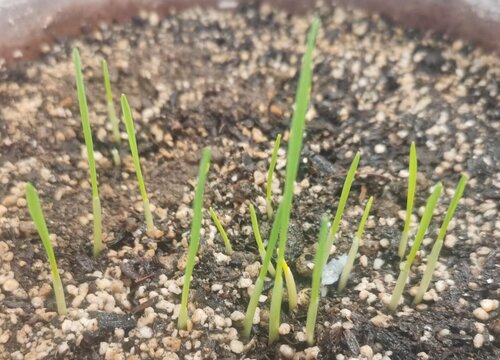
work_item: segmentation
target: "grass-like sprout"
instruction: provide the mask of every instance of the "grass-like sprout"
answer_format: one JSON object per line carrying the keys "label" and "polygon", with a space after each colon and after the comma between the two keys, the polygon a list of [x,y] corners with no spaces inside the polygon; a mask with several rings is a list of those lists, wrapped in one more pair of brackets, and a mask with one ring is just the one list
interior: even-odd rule
{"label": "grass-like sprout", "polygon": [[41,239],[47,255],[52,273],[52,279],[55,297],[58,313],[60,315],[65,315],[67,312],[64,291],[52,246],[49,238],[49,234],[41,206],[37,191],[30,182],[26,187],[26,199],[29,211]]}
{"label": "grass-like sprout", "polygon": [[89,118],[88,108],[83,79],[80,56],[78,51],[76,48],[72,50],[76,73],[76,79],[77,89],[81,119],[87,153],[90,174],[92,191],[93,217],[93,253],[96,257],[101,251],[103,246],[102,243],[102,230],[101,207],[98,189],[98,185],[96,169],[94,156],[93,143]]}
{"label": "grass-like sprout", "polygon": [[151,231],[154,230],[154,225],[147,192],[143,178],[137,146],[135,134],[134,124],[132,116],[130,107],[126,96],[122,94],[121,99],[121,104],[129,142],[129,145],[133,160],[137,178],[141,195],[143,201],[143,205],[147,231]]}
{"label": "grass-like sprout", "polygon": [[[253,205],[251,203],[249,206],[252,228],[257,245],[259,253],[261,257],[261,260],[264,261],[266,256],[266,249],[263,243],[260,232],[259,227],[257,216]],[[274,276],[275,275],[275,271],[274,266],[270,262],[268,269],[269,275]]]}
{"label": "grass-like sprout", "polygon": [[398,253],[399,257],[403,259],[405,255],[408,239],[409,230],[411,221],[411,217],[413,209],[414,200],[414,196],[416,188],[417,172],[417,156],[415,144],[413,141],[410,148],[409,170],[408,183],[407,202],[406,215],[404,227],[401,238]]}
{"label": "grass-like sprout", "polygon": [[429,286],[443,243],[447,229],[462,196],[468,179],[467,175],[462,175],[455,191],[454,197],[450,203],[441,227],[436,241],[428,258],[427,265],[419,288],[414,300],[414,304],[418,304],[422,301],[423,297]]}
{"label": "grass-like sprout", "polygon": [[[317,18],[312,22],[307,41],[306,51],[303,58],[299,79],[298,88],[295,101],[295,110],[293,115],[287,154],[287,162],[283,198],[281,203],[282,209],[280,224],[280,239],[276,269],[275,279],[270,308],[269,329],[269,343],[276,341],[279,335],[278,331],[280,323],[281,306],[283,286],[282,271],[287,240],[287,236],[293,198],[294,185],[297,175],[305,125],[305,119],[309,104],[311,88],[313,68],[312,56],[320,24],[320,20]],[[296,293],[291,298],[289,293],[289,301],[296,301]]]}
{"label": "grass-like sprout", "polygon": [[108,113],[109,120],[112,128],[113,140],[116,146],[119,146],[121,140],[119,128],[119,124],[115,109],[109,76],[107,61],[103,59],[102,62],[102,66],[104,82],[105,89],[106,93],[106,97]]}
{"label": "grass-like sprout", "polygon": [[[297,306],[296,297],[293,295],[296,294],[296,285],[295,280],[291,271],[288,265],[284,259],[283,268],[285,279],[286,284],[290,300],[289,301],[289,306],[290,310],[294,310]],[[261,257],[262,261],[264,261],[266,253],[266,250],[263,244],[262,239],[260,233],[259,226],[255,210],[252,204],[249,205],[251,218],[252,227],[256,241],[259,253]],[[269,264],[268,272],[271,276],[275,276],[275,270],[272,264]]]}
{"label": "grass-like sprout", "polygon": [[264,259],[250,299],[247,309],[243,325],[243,337],[247,339],[249,338],[255,313],[263,287],[266,275],[271,264],[272,255],[276,246],[280,228],[280,221],[282,210],[281,203],[278,208],[274,219],[268,244]]}
{"label": "grass-like sprout", "polygon": [[319,297],[322,273],[324,269],[320,266],[328,257],[327,247],[328,231],[328,225],[329,221],[327,216],[323,216],[321,223],[317,250],[315,256],[312,280],[312,286],[310,296],[310,301],[307,315],[306,330],[306,336],[308,344],[312,346],[314,342],[314,333],[319,303]]}
{"label": "grass-like sprout", "polygon": [[202,157],[200,163],[193,205],[193,218],[191,228],[191,235],[189,245],[187,262],[186,263],[184,283],[182,293],[181,305],[178,319],[177,328],[180,329],[186,329],[188,319],[187,306],[192,273],[194,268],[196,255],[199,247],[201,226],[202,222],[202,213],[204,190],[206,180],[210,164],[211,153],[209,148],[204,148],[202,152]]}
{"label": "grass-like sprout", "polygon": [[225,247],[226,249],[226,253],[230,256],[233,252],[229,239],[226,232],[218,218],[212,207],[210,207],[209,210],[211,216],[224,242]]}
{"label": "grass-like sprout", "polygon": [[415,239],[407,258],[400,266],[401,270],[396,283],[388,308],[393,312],[397,307],[402,294],[413,262],[423,240],[434,212],[434,210],[440,196],[442,189],[442,184],[438,183],[429,197],[427,201],[425,209],[419,225]]}
{"label": "grass-like sprout", "polygon": [[281,134],[278,134],[275,141],[272,155],[269,168],[267,179],[266,199],[267,205],[267,213],[269,220],[272,216],[273,212],[272,197],[271,199],[272,191],[272,181],[277,160],[278,151],[280,146]]}
{"label": "grass-like sprout", "polygon": [[345,287],[352,269],[355,258],[358,252],[359,245],[369,213],[373,202],[373,197],[370,197],[367,203],[355,237],[354,236],[353,242],[349,251],[346,263],[344,267],[339,281],[338,288],[339,291],[342,291]]}

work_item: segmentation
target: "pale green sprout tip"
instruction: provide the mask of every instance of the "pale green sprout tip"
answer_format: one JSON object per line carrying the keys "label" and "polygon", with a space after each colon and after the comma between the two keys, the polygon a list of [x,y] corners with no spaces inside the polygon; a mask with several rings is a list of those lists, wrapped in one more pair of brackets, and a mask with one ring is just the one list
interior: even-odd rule
{"label": "pale green sprout tip", "polygon": [[403,259],[405,255],[410,227],[414,201],[414,197],[416,189],[417,171],[417,156],[415,144],[413,141],[410,148],[409,172],[408,179],[407,205],[405,222],[399,247],[398,252],[399,257]]}
{"label": "pale green sprout tip", "polygon": [[280,145],[281,138],[281,134],[278,134],[275,141],[272,155],[269,168],[267,179],[266,197],[267,209],[267,214],[269,219],[271,218],[273,213],[272,196],[272,182],[275,169],[277,160],[278,153]]}
{"label": "pale green sprout tip", "polygon": [[119,128],[119,124],[115,108],[113,101],[113,98],[109,76],[107,61],[103,59],[102,62],[102,66],[103,74],[107,105],[108,112],[108,116],[112,129],[113,139],[116,146],[120,146],[121,138]]}
{"label": "pale green sprout tip", "polygon": [[359,246],[364,229],[367,220],[373,201],[373,197],[370,197],[367,203],[355,237],[354,236],[353,242],[349,251],[346,263],[344,267],[339,281],[338,290],[341,291],[345,288],[354,263],[355,258],[358,252]]}
{"label": "pale green sprout tip", "polygon": [[225,230],[218,218],[212,207],[210,207],[209,210],[211,216],[223,240],[226,249],[226,253],[230,256],[233,252],[229,239]]}
{"label": "pale green sprout tip", "polygon": [[[280,239],[274,286],[271,301],[269,323],[269,343],[276,341],[279,335],[283,282],[282,277],[282,270],[287,240],[287,235],[292,205],[294,185],[297,176],[304,131],[306,114],[308,109],[310,97],[312,78],[313,63],[312,58],[320,22],[317,17],[312,23],[308,35],[306,49],[302,62],[295,102],[295,110],[293,114],[288,147],[284,189],[282,203],[281,201],[282,210],[280,222]],[[292,297],[298,296],[293,293]]]}
{"label": "pale green sprout tip", "polygon": [[177,329],[186,329],[188,320],[187,306],[191,279],[199,246],[201,233],[203,200],[205,184],[208,173],[210,162],[211,153],[209,148],[204,148],[202,152],[202,157],[200,163],[193,205],[193,218],[191,226],[191,232],[187,260],[186,264],[182,294],[181,305],[177,325]]}
{"label": "pale green sprout tip", "polygon": [[306,329],[306,336],[307,342],[311,347],[314,343],[314,333],[319,303],[319,299],[321,282],[321,278],[324,266],[321,265],[325,263],[328,256],[327,250],[328,226],[329,221],[327,216],[324,216],[321,221],[317,250],[315,255],[310,298],[310,301],[307,314]]}
{"label": "pale green sprout tip", "polygon": [[96,257],[102,250],[102,228],[101,207],[98,189],[98,184],[93,147],[93,143],[89,118],[88,108],[82,72],[80,56],[78,51],[75,47],[73,50],[73,57],[76,73],[76,80],[78,97],[82,126],[86,147],[91,181],[92,193],[93,215],[93,253]]}
{"label": "pale green sprout tip", "polygon": [[143,201],[143,205],[147,231],[151,231],[154,230],[154,226],[152,214],[150,209],[150,205],[148,196],[143,178],[140,162],[137,146],[135,132],[134,124],[132,116],[130,107],[126,96],[122,94],[121,99],[121,104],[129,142],[129,145],[132,156],[137,178],[141,195]]}
{"label": "pale green sprout tip", "polygon": [[64,291],[52,246],[50,241],[49,234],[40,202],[38,194],[36,190],[30,182],[26,186],[26,198],[28,209],[40,237],[48,258],[52,274],[53,287],[54,291],[57,309],[59,315],[65,315],[67,312]]}
{"label": "pale green sprout tip", "polygon": [[396,283],[388,308],[393,312],[397,307],[402,294],[408,277],[410,272],[411,266],[420,247],[433,215],[434,211],[442,190],[442,184],[438,183],[429,197],[427,201],[425,209],[419,225],[415,239],[407,259],[401,265],[401,270]]}
{"label": "pale green sprout tip", "polygon": [[432,279],[432,276],[437,263],[446,233],[447,229],[462,196],[468,179],[468,175],[462,175],[455,191],[455,193],[450,203],[438,235],[427,261],[427,265],[420,285],[414,300],[414,304],[417,304],[421,302],[427,290]]}
{"label": "pale green sprout tip", "polygon": [[[257,216],[253,205],[251,203],[249,206],[252,228],[257,245],[260,256],[261,256],[261,260],[264,261],[265,259],[266,254],[266,250],[261,237]],[[273,276],[275,275],[275,271],[274,267],[270,262],[268,269],[269,275]]]}

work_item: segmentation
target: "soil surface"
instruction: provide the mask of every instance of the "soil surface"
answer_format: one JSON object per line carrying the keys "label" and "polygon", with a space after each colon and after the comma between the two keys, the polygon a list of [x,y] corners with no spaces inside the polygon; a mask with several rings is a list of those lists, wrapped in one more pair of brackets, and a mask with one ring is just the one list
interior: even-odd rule
{"label": "soil surface", "polygon": [[[274,359],[496,359],[500,358],[499,279],[500,120],[499,96],[500,60],[464,43],[403,30],[378,17],[324,5],[301,17],[254,4],[229,12],[193,9],[163,19],[147,13],[126,25],[106,25],[73,41],[59,43],[47,49],[41,61],[14,65],[0,70],[0,331],[0,359]],[[288,130],[306,32],[314,13],[323,20],[315,55],[314,83],[286,257],[297,280],[300,308],[292,314],[284,303],[280,342],[267,346],[267,325],[271,280],[265,288],[250,342],[239,338],[241,322],[261,261],[251,231],[248,204],[256,204],[264,238],[270,225],[265,213],[265,178],[275,135],[284,134],[273,195],[277,204],[283,181]],[[358,149],[362,157],[336,245],[336,254],[347,252],[368,196],[376,197],[348,288],[341,294],[332,285],[322,299],[316,328],[317,344],[309,348],[304,341],[310,272],[321,215],[335,211],[347,168]],[[393,289],[399,266],[397,249],[403,225],[409,146],[415,140],[420,161],[413,234],[432,186],[441,180],[446,190],[414,266],[398,312],[390,314],[385,304]],[[146,234],[139,191],[122,124],[121,167],[112,164],[112,133],[108,125],[100,59],[107,58],[115,97],[126,92],[134,114],[140,157],[159,234]],[[89,178],[75,88],[71,48],[80,48],[94,137],[107,249],[96,259],[91,256],[92,215]],[[193,191],[201,147],[211,146],[213,154],[205,197],[202,243],[194,272],[189,309],[192,325],[191,331],[176,330],[190,226]],[[24,189],[28,180],[38,188],[64,283],[69,311],[65,317],[57,316],[46,255],[26,208]],[[466,172],[471,178],[448,232],[431,287],[420,306],[410,304],[460,174]],[[206,209],[212,205],[225,226],[235,251],[229,258]]]}

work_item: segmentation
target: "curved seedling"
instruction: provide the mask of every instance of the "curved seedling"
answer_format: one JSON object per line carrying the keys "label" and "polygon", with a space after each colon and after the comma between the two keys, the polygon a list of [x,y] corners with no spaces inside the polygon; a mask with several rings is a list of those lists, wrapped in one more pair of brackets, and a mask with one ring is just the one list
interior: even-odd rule
{"label": "curved seedling", "polygon": [[126,127],[129,143],[138,182],[141,195],[143,201],[143,205],[147,231],[151,231],[154,230],[154,226],[152,214],[150,209],[150,205],[142,173],[136,140],[133,120],[130,107],[126,96],[122,94],[121,99],[122,110]]}
{"label": "curved seedling", "polygon": [[88,108],[83,79],[81,67],[81,62],[78,50],[75,48],[73,51],[73,56],[75,67],[78,98],[82,125],[86,147],[90,174],[92,191],[93,217],[93,251],[95,257],[102,251],[102,230],[101,207],[98,189],[98,185],[96,169],[94,156],[93,143],[89,119]]}
{"label": "curved seedling", "polygon": [[227,255],[231,255],[233,251],[229,240],[227,234],[217,216],[212,207],[210,207],[209,210],[211,216],[223,240],[226,250]]}
{"label": "curved seedling", "polygon": [[195,263],[196,255],[199,247],[202,217],[202,213],[204,189],[210,163],[210,148],[204,148],[202,154],[193,204],[193,218],[191,228],[191,234],[186,265],[184,283],[182,293],[181,306],[177,326],[178,329],[186,329],[188,320],[187,307],[191,278]]}
{"label": "curved seedling", "polygon": [[65,315],[67,312],[64,291],[52,246],[49,238],[49,234],[41,206],[37,191],[29,182],[26,187],[26,199],[29,212],[37,229],[48,258],[52,274],[52,279],[56,303],[59,315]]}

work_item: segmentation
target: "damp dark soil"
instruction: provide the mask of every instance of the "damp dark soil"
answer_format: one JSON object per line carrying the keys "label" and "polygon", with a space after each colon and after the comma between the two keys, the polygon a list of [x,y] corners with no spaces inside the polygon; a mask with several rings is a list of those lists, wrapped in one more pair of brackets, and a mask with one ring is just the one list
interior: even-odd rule
{"label": "damp dark soil", "polygon": [[[496,359],[500,358],[499,279],[500,121],[499,94],[500,60],[462,42],[402,29],[381,18],[324,4],[299,17],[255,3],[230,12],[191,9],[165,18],[146,13],[126,25],[105,25],[74,40],[55,44],[38,62],[14,64],[0,70],[0,355],[1,359],[287,359]],[[275,136],[284,134],[274,189],[274,202],[278,202],[284,174],[286,142],[306,31],[314,13],[323,20],[315,54],[314,82],[286,257],[298,282],[299,308],[292,314],[284,303],[280,342],[267,346],[267,327],[270,285],[266,286],[250,343],[238,338],[242,320],[260,261],[249,223],[248,204],[256,204],[264,238],[270,225],[265,213],[265,177]],[[336,255],[347,252],[368,196],[376,197],[348,288],[339,294],[333,285],[322,298],[316,329],[317,345],[309,347],[304,341],[310,272],[321,215],[334,213],[349,163],[359,150],[362,157],[336,245]],[[390,314],[385,304],[393,289],[399,266],[397,252],[406,204],[407,160],[411,141],[417,144],[419,171],[413,232],[431,187],[441,180],[446,190],[414,266],[399,311]],[[226,227],[235,252],[229,258],[206,210],[204,217],[202,243],[193,279],[189,310],[193,326],[189,332],[175,330],[189,235],[193,190],[200,153],[203,146],[211,146],[213,154],[203,208],[213,207]],[[158,233],[146,234],[139,192],[122,125],[121,166],[113,165],[111,131],[107,118],[100,61],[107,58],[116,102],[121,92],[128,96],[134,115],[142,167]],[[84,67],[101,193],[106,250],[97,260],[91,256],[92,211],[89,178],[75,89],[71,49],[78,46]],[[65,287],[69,314],[58,318],[51,289],[50,271],[40,242],[26,209],[23,190],[28,180],[38,188]],[[422,305],[411,306],[414,287],[418,285],[429,253],[457,181],[463,172],[471,177],[448,233],[434,279]]]}

